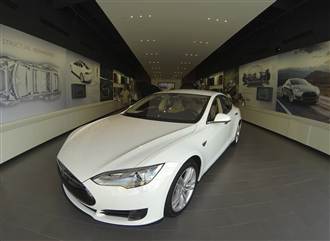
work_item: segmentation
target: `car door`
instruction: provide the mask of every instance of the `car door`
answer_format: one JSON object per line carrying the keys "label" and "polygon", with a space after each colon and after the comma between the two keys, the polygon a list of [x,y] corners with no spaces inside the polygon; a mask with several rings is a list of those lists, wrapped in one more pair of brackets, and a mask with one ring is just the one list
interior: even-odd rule
{"label": "car door", "polygon": [[208,112],[207,121],[203,125],[201,129],[197,134],[196,139],[200,140],[202,147],[201,149],[204,157],[205,164],[203,168],[205,172],[218,158],[225,149],[226,147],[229,125],[224,123],[213,123],[215,117],[217,113],[222,113],[222,106],[220,96],[214,97],[214,99],[210,108]]}
{"label": "car door", "polygon": [[231,121],[227,123],[227,127],[228,127],[225,131],[226,138],[227,140],[226,145],[230,144],[233,138],[236,131],[236,128],[238,124],[237,121],[238,112],[235,108],[234,110],[232,103],[231,98],[224,95],[220,95],[220,99],[223,113],[228,115],[231,117]]}

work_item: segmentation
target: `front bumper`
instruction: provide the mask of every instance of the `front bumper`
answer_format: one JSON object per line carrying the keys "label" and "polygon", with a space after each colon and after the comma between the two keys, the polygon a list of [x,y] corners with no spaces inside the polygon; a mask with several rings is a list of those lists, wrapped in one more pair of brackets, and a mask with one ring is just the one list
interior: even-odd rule
{"label": "front bumper", "polygon": [[83,184],[95,200],[95,205],[88,205],[82,201],[76,196],[63,183],[63,188],[66,195],[75,206],[96,220],[107,223],[132,226],[149,224],[157,221],[163,218],[164,214],[164,207],[168,191],[174,177],[174,168],[164,165],[162,169],[154,179],[149,184],[136,188],[126,189],[122,187],[112,186],[101,186],[90,180],[85,181]]}

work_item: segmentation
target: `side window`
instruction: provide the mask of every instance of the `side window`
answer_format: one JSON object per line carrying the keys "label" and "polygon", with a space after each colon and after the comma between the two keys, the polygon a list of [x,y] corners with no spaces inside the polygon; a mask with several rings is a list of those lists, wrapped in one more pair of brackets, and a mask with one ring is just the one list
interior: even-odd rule
{"label": "side window", "polygon": [[214,121],[215,117],[218,113],[222,113],[222,109],[221,102],[219,98],[220,97],[216,97],[213,101],[211,106],[207,120],[207,122]]}
{"label": "side window", "polygon": [[220,96],[222,108],[223,109],[223,113],[225,114],[229,113],[232,108],[232,104],[231,99],[225,96],[220,95],[222,96]]}

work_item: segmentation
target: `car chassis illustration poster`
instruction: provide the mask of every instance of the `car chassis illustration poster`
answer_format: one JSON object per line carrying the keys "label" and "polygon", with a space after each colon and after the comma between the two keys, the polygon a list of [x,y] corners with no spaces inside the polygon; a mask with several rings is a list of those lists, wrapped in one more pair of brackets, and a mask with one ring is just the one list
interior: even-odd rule
{"label": "car chassis illustration poster", "polygon": [[48,42],[8,27],[1,25],[1,42],[0,65],[0,89],[1,123],[8,122],[36,115],[47,113],[65,108],[65,93],[63,84],[63,69],[62,65],[65,59],[65,49],[52,44]]}
{"label": "car chassis illustration poster", "polygon": [[6,123],[56,111],[69,107],[98,102],[100,101],[100,85],[99,81],[100,71],[100,65],[96,62],[67,50],[49,42],[0,24],[0,104],[1,110],[0,123]]}

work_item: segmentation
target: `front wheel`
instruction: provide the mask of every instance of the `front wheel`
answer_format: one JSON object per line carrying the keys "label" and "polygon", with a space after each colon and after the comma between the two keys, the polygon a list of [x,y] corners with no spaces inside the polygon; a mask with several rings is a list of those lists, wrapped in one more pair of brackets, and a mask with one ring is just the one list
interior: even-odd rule
{"label": "front wheel", "polygon": [[294,97],[293,93],[290,93],[288,97],[289,98],[289,102],[292,103],[294,102]]}
{"label": "front wheel", "polygon": [[240,135],[241,129],[241,121],[240,121],[237,127],[236,133],[235,134],[235,138],[233,142],[234,145],[238,143]]}
{"label": "front wheel", "polygon": [[177,174],[172,183],[166,200],[164,212],[165,216],[173,217],[178,215],[186,208],[192,197],[196,186],[197,180],[198,167],[196,163],[191,161],[184,164]]}

